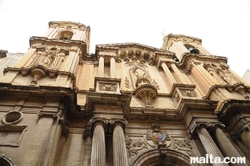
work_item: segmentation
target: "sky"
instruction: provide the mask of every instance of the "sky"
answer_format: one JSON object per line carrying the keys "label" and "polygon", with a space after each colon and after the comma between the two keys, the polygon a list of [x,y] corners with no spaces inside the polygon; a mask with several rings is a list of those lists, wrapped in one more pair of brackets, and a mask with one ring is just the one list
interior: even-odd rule
{"label": "sky", "polygon": [[134,42],[159,48],[161,48],[164,34],[166,35],[170,33],[187,35],[202,39],[202,45],[214,55],[227,57],[229,67],[242,77],[246,70],[250,68],[250,0],[69,0],[0,0],[0,49],[6,50],[10,53],[14,53],[18,52],[25,53],[29,47],[29,38],[33,36],[43,36],[47,30],[49,21],[70,21],[79,22],[91,28],[90,53],[95,53],[95,45],[102,44]]}

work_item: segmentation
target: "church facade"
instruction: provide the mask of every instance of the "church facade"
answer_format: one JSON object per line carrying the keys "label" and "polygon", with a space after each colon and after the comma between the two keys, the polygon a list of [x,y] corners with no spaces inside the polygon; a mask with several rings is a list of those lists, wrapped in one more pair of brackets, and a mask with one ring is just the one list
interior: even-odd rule
{"label": "church facade", "polygon": [[[0,166],[72,166],[181,166],[202,165],[198,163],[190,164],[190,157],[203,157],[208,154],[222,159],[226,157],[245,157],[247,163],[239,164],[226,163],[216,164],[212,163],[203,165],[248,165],[250,161],[250,100],[250,85],[231,70],[227,63],[227,58],[211,54],[202,44],[202,40],[191,36],[170,34],[164,37],[162,48],[157,48],[137,43],[127,43],[105,44],[96,45],[95,53],[89,53],[90,37],[90,28],[80,23],[60,21],[62,22],[50,22],[47,32],[41,37],[34,36],[30,38],[30,47],[28,51],[9,66],[4,65],[3,72],[0,78]],[[6,63],[7,51],[0,51],[0,63],[1,67]]]}

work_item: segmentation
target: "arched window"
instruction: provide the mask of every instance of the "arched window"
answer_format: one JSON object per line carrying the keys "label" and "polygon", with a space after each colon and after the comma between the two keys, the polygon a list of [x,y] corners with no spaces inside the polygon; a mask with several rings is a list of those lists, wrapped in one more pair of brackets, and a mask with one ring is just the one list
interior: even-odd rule
{"label": "arched window", "polygon": [[16,166],[12,163],[11,159],[10,159],[6,157],[2,154],[0,157],[0,166]]}
{"label": "arched window", "polygon": [[193,54],[199,54],[200,52],[198,49],[191,45],[186,45],[188,44],[184,45],[189,52]]}
{"label": "arched window", "polygon": [[59,39],[62,40],[70,40],[72,37],[73,36],[73,32],[69,31],[62,31],[60,34],[60,35]]}

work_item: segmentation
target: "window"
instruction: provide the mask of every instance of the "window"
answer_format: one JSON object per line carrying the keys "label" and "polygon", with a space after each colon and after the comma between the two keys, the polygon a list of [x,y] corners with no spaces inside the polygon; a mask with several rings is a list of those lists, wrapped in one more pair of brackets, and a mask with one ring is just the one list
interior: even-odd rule
{"label": "window", "polygon": [[73,32],[69,31],[62,31],[60,34],[60,38],[58,39],[63,40],[70,40],[72,38],[73,34]]}
{"label": "window", "polygon": [[193,54],[199,54],[200,52],[198,49],[191,45],[184,45],[189,52]]}

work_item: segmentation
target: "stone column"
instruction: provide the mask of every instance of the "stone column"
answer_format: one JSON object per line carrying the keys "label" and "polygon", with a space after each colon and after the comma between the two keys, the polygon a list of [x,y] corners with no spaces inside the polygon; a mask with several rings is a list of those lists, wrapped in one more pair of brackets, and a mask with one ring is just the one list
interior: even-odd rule
{"label": "stone column", "polygon": [[169,79],[169,80],[172,86],[174,83],[178,83],[177,82],[173,76],[171,72],[167,66],[165,62],[161,62],[163,63],[161,65],[165,73]]}
{"label": "stone column", "polygon": [[110,59],[110,77],[112,78],[116,78],[116,64],[115,59],[116,58],[112,57]]}
{"label": "stone column", "polygon": [[124,135],[123,124],[120,122],[116,122],[113,132],[113,162],[114,166],[128,166],[128,162],[126,148],[125,139]]}
{"label": "stone column", "polygon": [[240,135],[240,137],[244,143],[244,144],[248,146],[249,149],[250,147],[250,132],[247,130],[243,131],[242,131]]}
{"label": "stone column", "polygon": [[[205,125],[202,125],[200,126],[195,130],[200,139],[202,144],[206,151],[208,155],[212,155],[214,157],[221,157],[219,158],[224,159],[224,157],[218,148],[210,135],[207,130]],[[228,164],[218,164],[212,163],[212,165],[217,166],[228,166]]]}
{"label": "stone column", "polygon": [[192,84],[191,81],[186,78],[185,79],[185,75],[179,71],[179,70],[174,63],[171,63],[171,66],[174,71],[179,78],[182,83],[185,84]]}
{"label": "stone column", "polygon": [[99,71],[98,75],[99,73],[99,77],[104,77],[104,58],[105,57],[101,56],[99,58],[99,68],[98,73]]}
{"label": "stone column", "polygon": [[106,166],[106,155],[105,142],[105,138],[104,127],[102,122],[96,122],[94,125],[94,129],[92,141],[91,159],[91,165],[89,166]]}
{"label": "stone column", "polygon": [[[216,125],[214,132],[216,139],[219,145],[218,145],[221,149],[224,155],[231,158],[232,157],[241,157],[237,150],[235,148],[231,143],[222,130],[217,126]],[[247,166],[246,164],[234,163],[236,164],[232,164],[235,166]]]}

